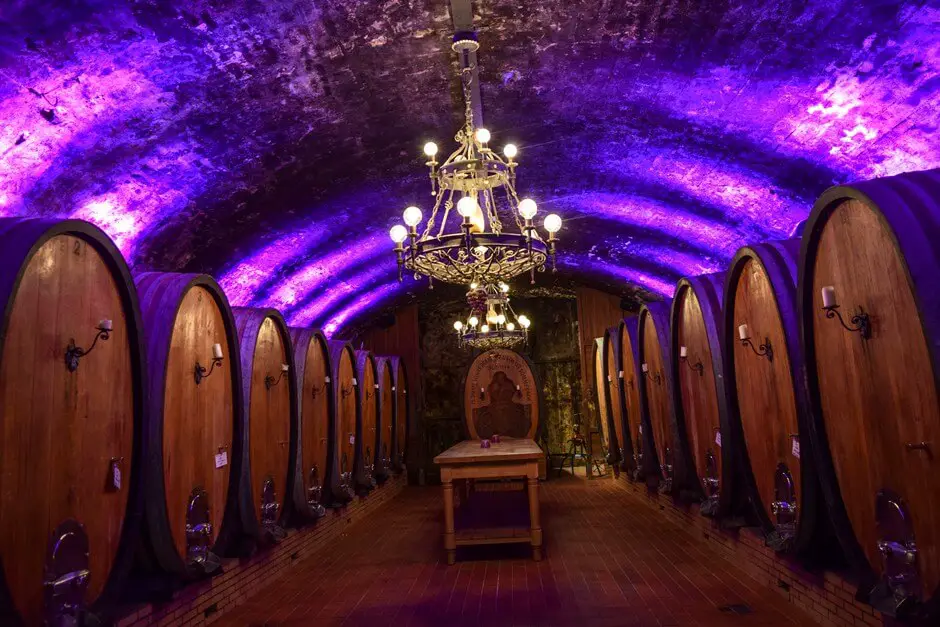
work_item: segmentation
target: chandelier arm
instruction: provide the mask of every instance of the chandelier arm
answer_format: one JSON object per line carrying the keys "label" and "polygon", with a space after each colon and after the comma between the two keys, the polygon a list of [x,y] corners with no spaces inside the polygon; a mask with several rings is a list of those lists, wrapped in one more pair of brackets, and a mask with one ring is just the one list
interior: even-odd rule
{"label": "chandelier arm", "polygon": [[507,179],[505,186],[509,195],[514,202],[517,210],[511,210],[514,219],[520,231],[520,233],[525,234],[525,228],[520,218],[518,207],[520,200],[517,194],[513,182]]}
{"label": "chandelier arm", "polygon": [[498,215],[497,205],[494,192],[492,187],[488,187],[485,193],[489,200],[489,208],[491,213],[490,217],[491,227],[494,233],[500,235],[502,231],[502,225]]}
{"label": "chandelier arm", "polygon": [[443,190],[439,190],[431,213],[421,237],[421,240],[427,239],[433,227],[437,213],[438,213],[440,205],[444,195]]}
{"label": "chandelier arm", "polygon": [[[441,222],[437,237],[442,237],[446,226],[450,211],[453,206],[453,199],[454,191],[452,188],[448,190],[448,196],[447,200],[444,204],[445,211],[444,216]],[[440,196],[443,197],[443,192]]]}

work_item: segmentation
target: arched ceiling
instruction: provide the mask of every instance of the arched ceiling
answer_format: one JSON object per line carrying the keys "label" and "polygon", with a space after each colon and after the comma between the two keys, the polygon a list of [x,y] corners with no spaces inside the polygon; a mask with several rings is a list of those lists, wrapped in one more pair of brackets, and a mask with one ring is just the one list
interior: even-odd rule
{"label": "arched ceiling", "polygon": [[[234,304],[278,306],[295,325],[317,324],[334,333],[383,307],[404,302],[425,290],[425,282],[398,281],[387,231],[410,202],[428,206],[428,186],[420,148],[428,138],[449,147],[463,111],[450,40],[453,29],[446,0],[71,0],[6,0],[0,7],[0,215],[73,216],[89,219],[108,231],[136,269],[210,272],[219,278]],[[561,279],[648,298],[669,295],[679,276],[719,270],[743,243],[788,236],[807,215],[815,197],[830,184],[940,166],[940,4],[926,1],[588,0],[479,0],[472,5],[482,47],[479,54],[484,116],[497,146],[510,141],[520,146],[519,190],[566,218],[559,261]]]}

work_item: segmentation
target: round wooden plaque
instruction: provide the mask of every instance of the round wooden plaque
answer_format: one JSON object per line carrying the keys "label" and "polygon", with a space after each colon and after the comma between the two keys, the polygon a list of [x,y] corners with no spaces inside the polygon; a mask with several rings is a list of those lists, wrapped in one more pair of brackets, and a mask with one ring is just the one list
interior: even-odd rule
{"label": "round wooden plaque", "polygon": [[521,355],[510,350],[496,349],[480,354],[472,362],[465,381],[464,403],[467,431],[471,439],[490,438],[493,434],[518,438],[534,438],[539,425],[539,392],[535,376],[528,361]]}

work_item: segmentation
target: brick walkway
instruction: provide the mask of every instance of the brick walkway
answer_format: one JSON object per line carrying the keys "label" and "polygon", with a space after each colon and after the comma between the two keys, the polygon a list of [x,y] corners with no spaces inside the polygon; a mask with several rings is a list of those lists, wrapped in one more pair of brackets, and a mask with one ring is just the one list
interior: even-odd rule
{"label": "brick walkway", "polygon": [[334,547],[302,561],[248,602],[215,623],[248,627],[281,627],[310,625],[377,626],[575,625],[579,627],[701,625],[755,626],[814,625],[806,614],[729,562],[700,538],[665,517],[655,502],[626,489],[621,481],[565,477],[542,484],[542,510],[546,559],[538,564],[528,559],[528,547],[497,546],[460,554],[457,566],[447,567],[441,542],[442,519],[439,488],[410,488],[367,520],[354,525]]}

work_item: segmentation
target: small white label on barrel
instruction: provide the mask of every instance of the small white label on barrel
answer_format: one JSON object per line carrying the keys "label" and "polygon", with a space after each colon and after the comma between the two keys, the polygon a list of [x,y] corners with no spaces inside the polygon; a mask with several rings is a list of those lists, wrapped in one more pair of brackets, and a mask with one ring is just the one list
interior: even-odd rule
{"label": "small white label on barrel", "polygon": [[357,387],[358,383],[356,378],[352,378],[352,385]]}
{"label": "small white label on barrel", "polygon": [[228,462],[227,457],[227,453],[228,452],[224,451],[215,455],[215,466],[217,469],[226,466]]}
{"label": "small white label on barrel", "polygon": [[623,370],[619,370],[618,374],[618,378],[622,379],[624,378],[624,374]]}
{"label": "small white label on barrel", "polygon": [[379,385],[378,384],[374,384],[374,388],[377,389],[379,388]]}
{"label": "small white label on barrel", "polygon": [[115,490],[121,490],[122,476],[120,466],[118,460],[113,460],[111,463],[111,484]]}
{"label": "small white label on barrel", "polygon": [[391,390],[394,391],[396,391],[396,386],[392,386]]}
{"label": "small white label on barrel", "polygon": [[352,445],[356,444],[355,443],[355,435],[351,434],[349,436],[349,443]]}
{"label": "small white label on barrel", "polygon": [[715,442],[718,447],[722,447],[721,440],[721,433],[720,431],[716,431]]}
{"label": "small white label on barrel", "polygon": [[609,374],[607,377],[607,381],[610,382],[612,382],[611,376]]}
{"label": "small white label on barrel", "polygon": [[638,433],[641,434],[643,433],[643,428],[642,423],[638,428]]}
{"label": "small white label on barrel", "polygon": [[325,379],[325,383],[329,384],[331,382],[331,378],[328,376],[326,376]]}
{"label": "small white label on barrel", "polygon": [[792,447],[791,451],[793,456],[800,459],[800,444],[798,438],[792,438]]}

